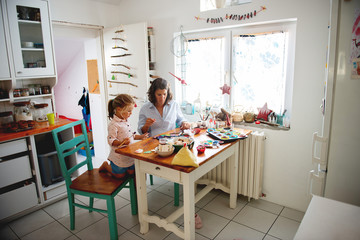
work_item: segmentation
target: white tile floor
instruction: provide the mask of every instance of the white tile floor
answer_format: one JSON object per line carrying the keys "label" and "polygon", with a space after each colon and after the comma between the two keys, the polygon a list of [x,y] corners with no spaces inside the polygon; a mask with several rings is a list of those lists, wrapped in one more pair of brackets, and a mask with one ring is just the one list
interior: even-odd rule
{"label": "white tile floor", "polygon": [[[238,197],[237,209],[229,209],[228,195],[218,190],[213,190],[196,204],[196,211],[201,217],[204,226],[196,231],[196,239],[203,240],[214,239],[218,240],[259,239],[269,240],[282,239],[293,239],[303,217],[304,213],[262,200],[253,200],[247,203],[246,198]],[[71,231],[69,227],[69,215],[67,198],[53,204],[0,227],[0,239],[34,239],[38,240],[45,239],[66,239],[70,240],[81,239],[109,239],[109,234],[107,215],[94,212],[90,213],[83,209],[76,208],[75,230]],[[128,189],[123,189],[116,198],[117,218],[119,239],[130,240],[134,239],[157,240],[171,240],[180,239],[175,235],[151,223],[149,233],[144,235],[140,234],[137,216],[131,216],[129,193]],[[173,205],[173,183],[154,177],[154,185],[148,185],[148,200],[150,213],[165,217],[175,209]],[[95,201],[96,206],[101,208],[105,204],[102,200]],[[181,228],[183,221],[183,216],[175,221]],[[88,202],[86,198],[80,197],[77,201]]]}

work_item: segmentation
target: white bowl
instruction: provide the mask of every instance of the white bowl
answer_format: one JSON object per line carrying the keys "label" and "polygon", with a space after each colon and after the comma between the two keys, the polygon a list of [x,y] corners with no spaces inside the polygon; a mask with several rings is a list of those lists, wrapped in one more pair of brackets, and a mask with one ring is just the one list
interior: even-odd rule
{"label": "white bowl", "polygon": [[163,157],[167,157],[171,155],[174,151],[174,147],[172,146],[171,145],[171,150],[166,152],[160,152],[157,146],[155,149],[155,151],[159,156]]}

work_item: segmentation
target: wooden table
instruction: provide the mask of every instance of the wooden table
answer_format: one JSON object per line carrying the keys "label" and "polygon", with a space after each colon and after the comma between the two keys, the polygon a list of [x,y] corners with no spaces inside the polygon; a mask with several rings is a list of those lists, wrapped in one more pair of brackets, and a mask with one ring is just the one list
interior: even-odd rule
{"label": "wooden table", "polygon": [[[135,158],[135,162],[137,187],[138,209],[140,226],[140,231],[143,235],[149,231],[149,223],[154,223],[160,227],[173,232],[178,236],[184,239],[195,239],[195,203],[197,202],[214,188],[220,189],[226,192],[230,193],[230,208],[236,208],[237,192],[237,179],[239,140],[229,143],[223,144],[218,148],[208,149],[202,154],[198,154],[196,148],[201,142],[211,139],[203,129],[200,133],[194,136],[195,144],[192,150],[197,158],[197,163],[201,166],[197,168],[171,165],[172,160],[175,154],[168,157],[162,157],[153,152],[151,153],[143,153],[153,149],[159,144],[157,139],[151,138],[132,144],[124,148],[117,149],[116,152],[127,156]],[[148,207],[146,185],[146,174],[154,175],[183,185],[183,206],[178,209],[165,219],[162,219],[157,216],[150,216],[148,213]],[[230,158],[231,179],[230,188],[217,183],[211,183],[195,195],[195,182],[205,174],[227,159]],[[182,215],[184,213],[184,231],[178,228],[173,222]],[[251,134],[251,130],[246,130],[236,129],[247,134]],[[144,152],[139,154],[134,152],[138,149],[143,149]],[[179,132],[179,128],[165,133]]]}

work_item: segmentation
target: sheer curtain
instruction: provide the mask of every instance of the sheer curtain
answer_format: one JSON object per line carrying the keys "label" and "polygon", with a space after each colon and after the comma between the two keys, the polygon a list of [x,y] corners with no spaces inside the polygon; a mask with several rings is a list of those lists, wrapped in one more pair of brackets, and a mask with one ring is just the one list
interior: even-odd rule
{"label": "sheer curtain", "polygon": [[200,96],[202,107],[207,103],[211,105],[221,105],[222,101],[222,96],[220,88],[223,84],[224,80],[224,60],[225,56],[224,37],[218,37],[216,38],[205,38],[188,40],[188,50],[184,58],[185,59],[186,69],[183,76],[188,84],[185,88],[186,93],[185,97],[187,101],[192,103]]}
{"label": "sheer curtain", "polygon": [[277,113],[281,113],[284,109],[285,89],[285,77],[287,49],[286,50],[287,32],[270,33],[249,35],[241,35],[233,36],[232,44],[233,44],[232,62],[233,78],[233,96],[234,105],[240,105],[245,106],[246,110],[256,110],[256,108],[263,106],[267,101],[268,107]]}

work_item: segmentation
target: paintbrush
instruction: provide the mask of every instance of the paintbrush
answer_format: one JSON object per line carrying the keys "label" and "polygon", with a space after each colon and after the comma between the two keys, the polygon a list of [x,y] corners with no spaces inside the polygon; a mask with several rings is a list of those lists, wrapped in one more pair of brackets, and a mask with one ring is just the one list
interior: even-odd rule
{"label": "paintbrush", "polygon": [[118,145],[118,149],[119,148],[123,145],[125,144],[123,143],[125,143],[127,138],[134,137],[134,135],[137,133],[135,132],[134,132],[131,134],[120,143],[120,145]]}

